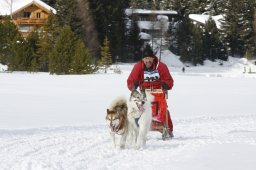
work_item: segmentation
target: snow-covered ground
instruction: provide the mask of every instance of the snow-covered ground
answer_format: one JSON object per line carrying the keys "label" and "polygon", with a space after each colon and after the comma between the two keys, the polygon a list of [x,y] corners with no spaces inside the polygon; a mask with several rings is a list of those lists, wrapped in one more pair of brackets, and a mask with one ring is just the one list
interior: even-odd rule
{"label": "snow-covered ground", "polygon": [[162,142],[160,132],[149,132],[146,147],[142,150],[135,150],[131,148],[121,150],[112,148],[111,142],[105,122],[106,109],[114,98],[121,95],[128,98],[129,92],[126,86],[126,80],[132,68],[130,64],[119,64],[123,74],[117,74],[110,72],[106,74],[101,73],[90,75],[70,75],[60,76],[43,73],[34,73],[18,72],[8,73],[0,71],[0,170],[61,170],[110,169],[137,169],[208,170],[224,169],[241,170],[255,170],[256,144],[256,115],[255,102],[256,92],[255,88],[256,80],[256,74],[244,73],[244,67],[252,72],[256,71],[255,66],[244,60],[231,58],[228,62],[223,63],[222,68],[218,63],[206,62],[206,66],[186,67],[186,73],[181,73],[181,67],[169,67],[175,81],[174,89],[169,92],[168,104],[171,112],[174,124],[174,139]]}

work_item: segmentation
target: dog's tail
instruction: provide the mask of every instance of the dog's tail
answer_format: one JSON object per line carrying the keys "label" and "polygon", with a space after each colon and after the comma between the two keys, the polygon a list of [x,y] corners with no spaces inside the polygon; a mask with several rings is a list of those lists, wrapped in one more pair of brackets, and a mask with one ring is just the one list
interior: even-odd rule
{"label": "dog's tail", "polygon": [[109,107],[109,110],[116,111],[117,108],[123,109],[127,109],[127,101],[125,97],[124,96],[120,96],[118,97],[114,100],[112,102]]}

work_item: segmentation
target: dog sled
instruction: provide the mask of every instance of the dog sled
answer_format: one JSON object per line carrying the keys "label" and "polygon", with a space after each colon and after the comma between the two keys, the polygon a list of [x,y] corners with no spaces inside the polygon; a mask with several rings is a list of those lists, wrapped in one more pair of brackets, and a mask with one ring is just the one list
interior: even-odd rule
{"label": "dog sled", "polygon": [[[146,89],[144,90],[152,94],[155,98],[155,100],[151,103],[152,105],[152,117],[153,117],[151,125],[151,131],[157,131],[161,133],[162,135],[162,140],[166,140],[172,138],[173,136],[171,130],[170,132],[168,117],[169,112],[167,108],[168,108],[167,103],[168,93],[162,89],[156,89],[152,88],[150,89]],[[160,118],[165,121],[162,121],[158,120],[157,117],[159,117],[159,114],[160,114],[165,117]],[[159,112],[164,112],[162,113]]]}
{"label": "dog sled", "polygon": [[153,95],[155,98],[153,102],[151,103],[152,105],[152,117],[153,117],[150,130],[153,131],[157,131],[161,133],[162,135],[162,139],[165,140],[169,139],[173,137],[172,130],[173,127],[172,122],[169,116],[168,106],[167,103],[168,95],[168,91],[163,89],[164,88],[154,88],[154,85],[151,84],[153,80],[154,81],[157,82],[161,84],[162,83],[158,78],[154,78],[148,79],[148,78],[139,82],[140,86],[143,82],[144,83],[148,84],[147,88],[143,89],[144,90],[149,93]]}

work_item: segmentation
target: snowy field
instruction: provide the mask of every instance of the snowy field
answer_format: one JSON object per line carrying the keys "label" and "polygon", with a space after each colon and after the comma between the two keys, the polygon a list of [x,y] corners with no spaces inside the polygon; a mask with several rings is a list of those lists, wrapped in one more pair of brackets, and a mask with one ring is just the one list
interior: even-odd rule
{"label": "snowy field", "polygon": [[[165,170],[220,170],[255,170],[256,144],[256,108],[255,104],[256,92],[256,74],[243,73],[244,65],[234,60],[220,67],[215,63],[207,64],[207,66],[193,67],[186,67],[186,72],[182,73],[180,67],[170,67],[175,83],[173,90],[169,92],[168,104],[171,112],[174,124],[174,139],[162,142],[160,133],[154,132],[149,132],[146,147],[142,150],[136,150],[129,148],[122,150],[112,148],[105,120],[106,109],[114,98],[121,95],[128,98],[129,92],[126,86],[126,80],[133,65],[119,65],[123,73],[117,74],[110,72],[106,74],[56,76],[45,73],[34,73],[16,72],[12,73],[0,72],[0,170],[7,170],[116,170],[122,169]],[[256,71],[255,66],[245,65],[252,68],[252,72]]]}

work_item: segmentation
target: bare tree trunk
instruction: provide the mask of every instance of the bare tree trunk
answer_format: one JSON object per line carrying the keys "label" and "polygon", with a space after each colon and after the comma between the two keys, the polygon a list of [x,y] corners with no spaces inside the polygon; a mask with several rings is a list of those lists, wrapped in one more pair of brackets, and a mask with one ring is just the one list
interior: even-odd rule
{"label": "bare tree trunk", "polygon": [[94,62],[96,62],[98,60],[100,52],[100,44],[98,38],[98,33],[95,28],[95,24],[91,13],[90,8],[89,1],[87,0],[77,0],[78,7],[77,14],[80,17],[82,21],[82,27],[83,27],[82,31],[83,37],[82,37],[84,42],[85,42],[86,47],[89,49],[91,55],[92,55]]}

